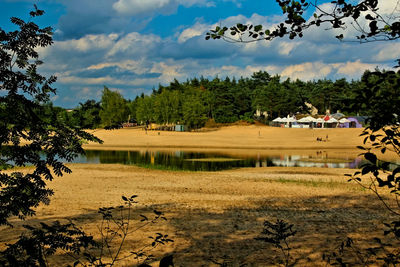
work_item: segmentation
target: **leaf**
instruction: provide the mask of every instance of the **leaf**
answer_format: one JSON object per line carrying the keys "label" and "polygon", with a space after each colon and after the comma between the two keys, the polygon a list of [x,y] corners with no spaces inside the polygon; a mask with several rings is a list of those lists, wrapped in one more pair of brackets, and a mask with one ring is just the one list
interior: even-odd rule
{"label": "leaf", "polygon": [[162,212],[155,210],[152,211],[157,215],[162,215]]}
{"label": "leaf", "polygon": [[261,25],[257,25],[255,26],[254,27],[254,31],[258,32],[261,31],[263,26]]}
{"label": "leaf", "polygon": [[366,159],[371,162],[371,163],[376,164],[377,160],[377,158],[375,154],[369,152],[364,154],[365,159]]}
{"label": "leaf", "polygon": [[377,177],[376,179],[378,183],[379,187],[383,187],[383,186],[387,185],[387,182],[383,181],[381,178]]}
{"label": "leaf", "polygon": [[369,14],[368,13],[365,17],[365,19],[369,20],[373,20],[376,18],[374,18]]}
{"label": "leaf", "polygon": [[367,165],[363,167],[362,170],[362,175],[364,175],[372,171],[371,168],[371,166],[369,165]]}
{"label": "leaf", "polygon": [[383,162],[381,167],[382,167],[383,170],[389,170],[390,162]]}
{"label": "leaf", "polygon": [[170,255],[163,257],[160,261],[159,267],[167,267],[174,266],[173,259],[173,255]]}
{"label": "leaf", "polygon": [[393,177],[394,176],[398,173],[400,172],[400,167],[398,167],[394,169],[392,173]]}
{"label": "leaf", "polygon": [[345,37],[343,36],[345,35],[341,34],[334,37],[340,40],[341,40]]}

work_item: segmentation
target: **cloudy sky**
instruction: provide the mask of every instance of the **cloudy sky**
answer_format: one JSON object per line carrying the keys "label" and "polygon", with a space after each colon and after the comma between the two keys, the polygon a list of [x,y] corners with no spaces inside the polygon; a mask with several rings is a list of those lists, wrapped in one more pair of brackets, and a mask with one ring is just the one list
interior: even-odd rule
{"label": "cloudy sky", "polygon": [[[55,32],[54,37],[55,43],[51,47],[39,50],[45,65],[40,70],[48,75],[54,74],[58,77],[57,88],[57,95],[52,98],[55,104],[64,107],[74,107],[80,102],[90,99],[99,100],[104,85],[123,94],[125,98],[132,99],[143,92],[148,94],[160,84],[166,85],[175,78],[183,82],[188,78],[204,76],[208,78],[229,76],[248,77],[255,71],[264,70],[272,74],[278,74],[286,78],[309,80],[324,78],[335,79],[339,78],[358,79],[364,70],[378,67],[388,69],[395,65],[394,59],[400,58],[400,47],[398,42],[379,42],[363,44],[351,42],[339,42],[333,37],[339,33],[321,27],[309,30],[302,39],[292,41],[285,39],[247,44],[235,44],[213,40],[205,41],[205,32],[219,24],[229,26],[239,22],[259,24],[270,27],[282,20],[280,9],[274,0],[135,0],[0,0],[0,27],[6,30],[13,29],[8,17],[16,16],[26,20],[34,3],[46,11],[46,15],[35,21],[42,26],[52,26]],[[394,4],[397,0],[384,0],[380,10],[386,14],[392,14]],[[347,30],[347,36],[354,36],[355,32],[350,26]]]}

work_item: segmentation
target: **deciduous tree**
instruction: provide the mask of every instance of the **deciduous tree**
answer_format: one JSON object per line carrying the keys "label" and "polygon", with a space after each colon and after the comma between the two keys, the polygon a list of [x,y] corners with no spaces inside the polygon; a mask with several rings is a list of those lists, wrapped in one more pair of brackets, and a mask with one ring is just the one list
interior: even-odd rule
{"label": "deciduous tree", "polygon": [[101,100],[101,105],[100,116],[102,125],[107,128],[112,127],[116,127],[124,122],[128,120],[128,116],[129,112],[126,101],[119,92],[115,92],[108,89],[108,87],[104,86],[103,92]]}
{"label": "deciduous tree", "polygon": [[[56,116],[49,116],[45,118],[40,115],[46,113],[43,104],[49,101],[50,96],[57,92],[51,85],[56,81],[56,77],[52,76],[47,78],[37,72],[37,67],[43,63],[39,58],[36,48],[49,46],[53,43],[52,36],[52,31],[51,27],[41,28],[32,21],[26,22],[21,19],[12,17],[11,22],[17,26],[17,30],[7,32],[0,28],[0,89],[2,93],[0,97],[0,224],[9,224],[10,216],[17,216],[21,219],[35,214],[34,208],[41,203],[48,204],[53,191],[47,187],[47,181],[71,171],[63,162],[70,161],[80,154],[84,153],[82,146],[82,140],[88,140],[100,142],[98,138],[77,128],[66,125],[64,121],[58,120]],[[34,167],[23,173],[15,170],[5,171],[9,168],[29,165]],[[35,10],[30,13],[32,19],[45,13],[35,7]]]}

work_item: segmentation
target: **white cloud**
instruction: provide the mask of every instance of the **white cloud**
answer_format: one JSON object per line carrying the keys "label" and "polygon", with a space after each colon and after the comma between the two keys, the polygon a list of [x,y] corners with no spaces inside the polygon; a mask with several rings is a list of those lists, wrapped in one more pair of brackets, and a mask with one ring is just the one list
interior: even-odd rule
{"label": "white cloud", "polygon": [[199,23],[197,22],[196,24],[191,27],[184,30],[182,32],[179,36],[178,38],[178,42],[181,43],[182,43],[194,37],[204,35],[204,33],[210,29],[210,25]]}
{"label": "white cloud", "polygon": [[[329,76],[339,78],[358,79],[366,69],[373,70],[376,66],[372,64],[362,63],[361,61],[337,63],[324,63],[320,61],[315,62],[307,62],[300,64],[293,64],[285,66],[272,64],[270,65],[250,65],[242,67],[230,65],[225,65],[220,67],[216,67],[201,71],[198,73],[207,77],[213,77],[216,75],[223,77],[227,76],[232,77],[250,77],[254,72],[265,71],[273,75],[280,75],[283,79],[287,78],[305,80],[303,81],[327,78]],[[381,68],[386,68],[388,67],[382,64]]]}
{"label": "white cloud", "polygon": [[400,43],[396,42],[397,43],[392,43],[386,44],[386,45],[381,47],[380,51],[372,58],[377,61],[382,61],[393,60],[397,58],[400,58]]}
{"label": "white cloud", "polygon": [[294,48],[297,46],[298,42],[289,42],[281,41],[283,42],[279,42],[279,48],[280,46],[279,53],[279,54],[283,55],[288,56],[293,49]]}
{"label": "white cloud", "polygon": [[214,2],[206,0],[119,0],[113,4],[113,8],[120,14],[127,15],[142,15],[146,14],[151,13],[157,10],[167,11],[167,13],[175,10],[180,5],[188,7],[195,5],[199,5],[209,7],[215,6]]}
{"label": "white cloud", "polygon": [[295,79],[305,80],[309,80],[327,77],[332,71],[332,67],[328,64],[324,64],[321,62],[307,62],[305,63],[288,66],[282,70],[281,75],[284,77]]}
{"label": "white cloud", "polygon": [[91,70],[100,70],[104,68],[111,67],[117,67],[124,70],[128,70],[138,74],[143,74],[149,72],[150,70],[149,68],[145,66],[146,64],[145,60],[142,58],[143,59],[135,60],[123,60],[116,62],[106,62],[93,65],[90,66],[86,69]]}
{"label": "white cloud", "polygon": [[118,12],[122,14],[136,15],[157,9],[159,9],[165,6],[170,3],[170,0],[120,0],[113,4],[113,8]]}
{"label": "white cloud", "polygon": [[156,46],[161,40],[161,38],[155,35],[143,35],[136,32],[131,33],[127,34],[120,39],[115,43],[114,43],[112,48],[106,53],[108,57],[116,55],[116,54],[131,55],[139,56],[143,54],[151,48]]}
{"label": "white cloud", "polygon": [[400,10],[400,2],[399,4],[398,0],[385,0],[383,1],[379,1],[378,4],[379,12],[386,15],[387,16],[389,16],[393,14],[399,14]]}
{"label": "white cloud", "polygon": [[161,82],[166,83],[173,81],[174,78],[178,78],[185,77],[185,73],[182,71],[183,67],[181,64],[177,64],[173,62],[169,64],[164,62],[156,62],[158,63],[154,63],[153,68],[152,66],[151,72],[156,73],[161,73],[162,75],[158,78]]}
{"label": "white cloud", "polygon": [[359,77],[363,74],[365,70],[372,70],[378,65],[363,63],[359,60],[358,60],[354,62],[347,62],[334,65],[337,69],[337,73],[340,74],[353,77]]}
{"label": "white cloud", "polygon": [[205,77],[210,77],[212,78],[216,76],[223,77],[227,77],[225,76],[238,78],[241,77],[249,77],[255,72],[261,71],[265,71],[269,73],[276,74],[279,72],[279,68],[275,66],[270,65],[264,66],[266,65],[254,65],[250,66],[250,65],[242,67],[240,66],[228,65],[224,65],[219,67],[214,67],[206,69],[203,69],[198,72],[198,75],[201,75]]}
{"label": "white cloud", "polygon": [[106,49],[112,46],[114,42],[118,37],[118,34],[110,34],[106,35],[102,34],[98,35],[94,35],[90,34],[92,35],[87,35],[79,39],[74,39],[63,41],[56,41],[53,47],[55,47],[61,50],[76,50],[82,52],[86,52],[90,50],[101,49]]}

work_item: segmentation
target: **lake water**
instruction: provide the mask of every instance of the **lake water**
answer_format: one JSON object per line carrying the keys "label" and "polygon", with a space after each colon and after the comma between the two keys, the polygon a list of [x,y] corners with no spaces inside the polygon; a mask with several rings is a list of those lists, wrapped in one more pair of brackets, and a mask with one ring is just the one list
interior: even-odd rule
{"label": "lake water", "polygon": [[116,151],[94,150],[87,150],[86,155],[82,155],[73,162],[78,163],[106,164],[115,163],[131,165],[145,166],[155,168],[177,170],[204,171],[215,171],[227,169],[246,167],[251,167],[255,168],[260,167],[278,166],[289,167],[311,167],[334,168],[357,168],[362,164],[362,160],[353,154],[349,155],[345,154],[329,156],[331,153],[324,151],[313,151],[297,153],[292,151],[279,153],[279,151],[272,154],[268,154],[256,152],[253,153],[248,151],[242,155],[239,153],[229,153],[229,151],[219,152],[196,152],[176,150],[162,151],[150,150],[152,151]]}

